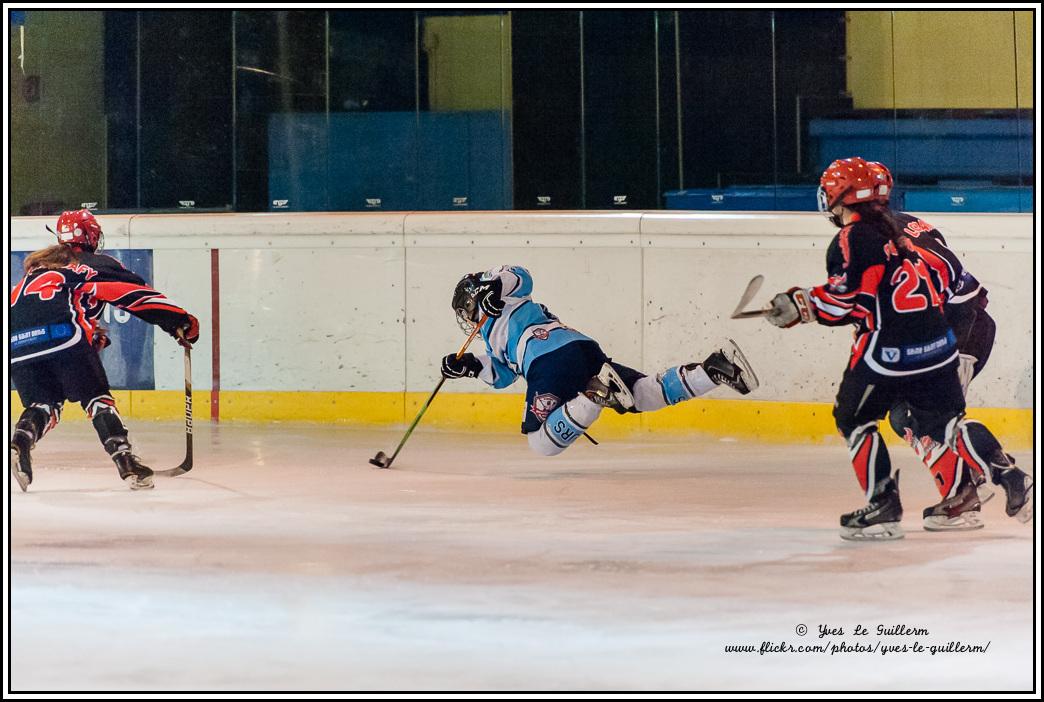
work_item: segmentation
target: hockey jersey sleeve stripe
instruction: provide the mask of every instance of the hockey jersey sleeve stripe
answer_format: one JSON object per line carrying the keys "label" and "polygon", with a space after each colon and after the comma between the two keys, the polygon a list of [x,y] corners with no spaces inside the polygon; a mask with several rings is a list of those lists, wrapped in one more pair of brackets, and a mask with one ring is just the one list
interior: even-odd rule
{"label": "hockey jersey sleeve stripe", "polygon": [[818,313],[820,313],[837,318],[843,317],[849,313],[853,307],[853,303],[845,303],[833,304],[829,295],[825,295],[821,288],[816,287],[810,291],[810,297]]}
{"label": "hockey jersey sleeve stripe", "polygon": [[151,290],[141,290],[128,293],[115,300],[109,301],[113,304],[120,307],[128,307],[150,298],[163,297],[159,292]]}
{"label": "hockey jersey sleeve stripe", "polygon": [[140,294],[155,295],[161,294],[150,288],[134,283],[114,281],[99,281],[94,283],[95,289],[95,296],[99,299],[119,306],[123,306],[122,298],[136,293]]}
{"label": "hockey jersey sleeve stripe", "polygon": [[126,308],[128,312],[136,313],[136,312],[153,310],[162,311],[168,311],[180,314],[188,314],[185,310],[176,305],[165,303],[158,301],[151,301],[147,304],[137,304]]}
{"label": "hockey jersey sleeve stripe", "polygon": [[981,285],[977,284],[970,292],[957,296],[958,295],[953,296],[946,300],[947,304],[961,304],[978,296],[982,287]]}
{"label": "hockey jersey sleeve stripe", "polygon": [[18,298],[25,283],[25,278],[23,277],[15,287],[11,290],[10,305],[12,306],[15,304]]}
{"label": "hockey jersey sleeve stripe", "polygon": [[885,268],[883,264],[877,264],[867,268],[863,273],[860,283],[859,293],[869,295],[876,299],[877,294],[879,287],[884,275]]}
{"label": "hockey jersey sleeve stripe", "polygon": [[520,266],[512,266],[504,269],[504,274],[509,274],[510,277],[504,275],[504,297],[510,297],[523,299],[528,297],[532,294],[533,284],[532,278],[528,270]]}
{"label": "hockey jersey sleeve stripe", "polygon": [[86,338],[90,339],[94,329],[94,325],[93,321],[89,321],[82,302],[83,294],[83,290],[75,290],[71,296],[70,301],[75,310],[75,321],[85,333]]}
{"label": "hockey jersey sleeve stripe", "polygon": [[826,286],[822,286],[817,289],[822,297],[834,304],[844,304],[857,296],[859,291],[855,290],[846,293],[836,292],[828,289],[829,284]]}

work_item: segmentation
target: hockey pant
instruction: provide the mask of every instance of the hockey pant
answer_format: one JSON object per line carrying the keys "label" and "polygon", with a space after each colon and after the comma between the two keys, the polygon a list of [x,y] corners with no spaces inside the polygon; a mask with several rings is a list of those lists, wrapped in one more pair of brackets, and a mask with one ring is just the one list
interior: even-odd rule
{"label": "hockey pant", "polygon": [[111,394],[106,374],[97,353],[84,343],[36,360],[11,364],[11,376],[24,408],[15,429],[28,435],[34,445],[59,423],[65,400],[78,401],[91,419],[100,441],[111,456],[130,450],[128,431],[118,412],[115,401]]}
{"label": "hockey pant", "polygon": [[604,363],[609,361],[635,397],[635,412],[654,411],[704,394],[716,386],[699,365],[689,368],[679,366],[670,368],[655,377],[647,376],[638,371],[611,361],[594,341],[577,341],[562,347],[533,361],[527,375],[527,403],[522,429],[533,451],[544,456],[557,455],[574,443],[597,419],[603,408],[583,394],[591,378],[599,373]]}

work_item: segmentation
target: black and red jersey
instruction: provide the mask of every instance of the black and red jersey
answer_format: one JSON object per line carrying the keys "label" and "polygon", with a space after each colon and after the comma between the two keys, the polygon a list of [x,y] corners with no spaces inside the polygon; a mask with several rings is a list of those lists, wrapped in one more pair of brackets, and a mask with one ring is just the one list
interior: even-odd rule
{"label": "black and red jersey", "polygon": [[912,243],[926,263],[938,272],[940,281],[944,283],[943,291],[947,307],[963,304],[973,300],[984,291],[978,280],[965,269],[959,257],[947,245],[942,233],[927,222],[907,213],[895,212],[894,216],[903,227],[903,233],[909,237]]}
{"label": "black and red jersey", "polygon": [[76,261],[60,269],[35,269],[27,273],[11,292],[10,331],[11,363],[22,362],[66,349],[79,344],[90,344],[94,330],[105,303],[113,304],[172,334],[187,319],[188,313],[161,293],[148,286],[142,278],[127,269],[118,260],[106,255],[78,251]]}
{"label": "black and red jersey", "polygon": [[817,321],[826,325],[856,324],[857,329],[850,362],[851,369],[862,361],[875,373],[891,376],[911,375],[937,369],[953,361],[957,355],[956,339],[943,311],[947,292],[953,285],[952,276],[925,260],[932,257],[905,238],[900,238],[898,247],[882,225],[857,220],[839,231],[830,245],[827,254],[828,283],[811,289],[810,296]]}

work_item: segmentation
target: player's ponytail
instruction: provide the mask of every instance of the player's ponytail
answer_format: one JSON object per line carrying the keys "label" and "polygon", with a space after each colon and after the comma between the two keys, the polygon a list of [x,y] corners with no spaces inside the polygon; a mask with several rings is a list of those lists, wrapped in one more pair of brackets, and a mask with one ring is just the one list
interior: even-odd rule
{"label": "player's ponytail", "polygon": [[883,231],[897,248],[905,248],[904,241],[908,238],[904,231],[904,226],[896,217],[894,213],[886,203],[872,201],[870,202],[855,203],[846,207],[859,214],[860,220],[875,226]]}
{"label": "player's ponytail", "polygon": [[56,244],[49,247],[33,252],[25,260],[23,270],[27,273],[39,269],[60,269],[78,260],[77,252],[73,247],[63,244]]}

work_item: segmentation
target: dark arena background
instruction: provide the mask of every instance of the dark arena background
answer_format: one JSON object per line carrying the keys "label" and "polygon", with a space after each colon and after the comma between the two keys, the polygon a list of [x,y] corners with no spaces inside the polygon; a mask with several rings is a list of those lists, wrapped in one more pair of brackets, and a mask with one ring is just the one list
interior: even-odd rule
{"label": "dark arena background", "polygon": [[1039,418],[1038,44],[1039,5],[886,8],[813,6],[571,9],[507,5],[494,9],[193,6],[91,9],[7,5],[8,451],[5,689],[7,694],[455,693],[952,694],[1039,695],[1039,535],[1034,510]]}

